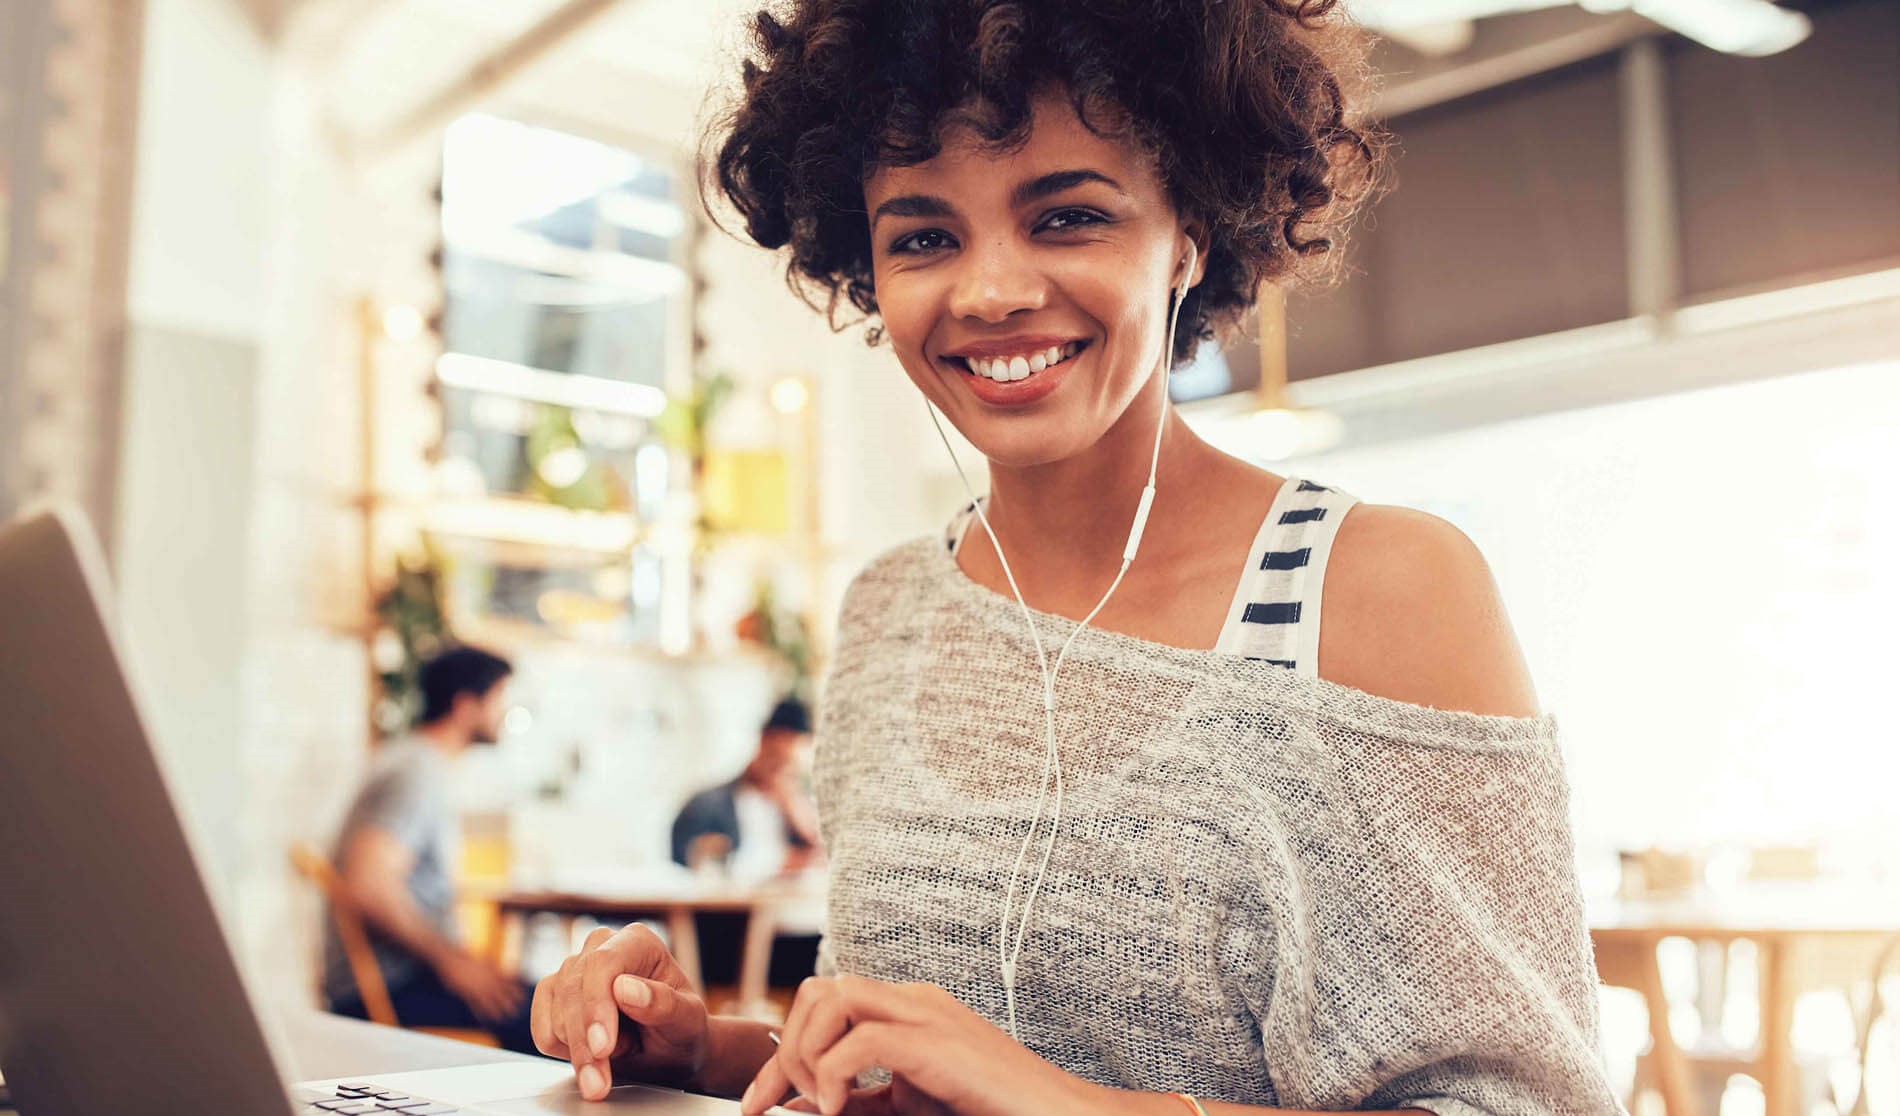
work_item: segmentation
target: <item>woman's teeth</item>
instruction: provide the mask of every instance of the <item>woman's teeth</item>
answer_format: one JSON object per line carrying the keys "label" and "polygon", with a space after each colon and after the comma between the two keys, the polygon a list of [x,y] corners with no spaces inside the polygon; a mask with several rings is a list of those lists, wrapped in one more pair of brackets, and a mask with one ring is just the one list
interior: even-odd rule
{"label": "woman's teeth", "polygon": [[966,358],[964,362],[971,372],[997,382],[1010,382],[1023,379],[1072,358],[1082,349],[1082,343],[1072,342],[1039,352],[1007,358],[988,359],[980,358]]}

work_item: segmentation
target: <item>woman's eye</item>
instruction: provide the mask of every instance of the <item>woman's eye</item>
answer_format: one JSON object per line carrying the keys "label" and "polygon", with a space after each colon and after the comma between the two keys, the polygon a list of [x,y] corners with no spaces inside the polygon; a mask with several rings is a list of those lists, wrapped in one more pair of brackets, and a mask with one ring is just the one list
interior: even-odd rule
{"label": "woman's eye", "polygon": [[1065,231],[1101,223],[1106,219],[1101,214],[1085,209],[1070,208],[1055,211],[1043,223],[1042,228],[1053,231]]}
{"label": "woman's eye", "polygon": [[947,234],[940,230],[926,229],[907,234],[896,239],[890,246],[890,251],[895,254],[912,254],[933,252],[950,246],[952,242]]}

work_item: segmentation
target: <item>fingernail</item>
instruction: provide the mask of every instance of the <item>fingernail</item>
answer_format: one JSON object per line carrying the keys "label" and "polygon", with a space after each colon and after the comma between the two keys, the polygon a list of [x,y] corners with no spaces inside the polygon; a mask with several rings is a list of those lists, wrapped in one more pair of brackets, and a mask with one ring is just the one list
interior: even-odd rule
{"label": "fingernail", "polygon": [[754,1095],[757,1090],[758,1086],[757,1080],[755,1078],[747,1087],[741,1098],[741,1107],[749,1109],[752,1103]]}
{"label": "fingernail", "polygon": [[582,1069],[579,1078],[580,1088],[584,1095],[592,1095],[605,1090],[605,1083],[603,1075],[597,1066],[590,1064]]}
{"label": "fingernail", "polygon": [[637,1007],[647,1006],[651,999],[651,993],[645,983],[629,975],[623,975],[615,981],[615,992],[619,999],[628,1006]]}
{"label": "fingernail", "polygon": [[589,1026],[587,1033],[590,1050],[597,1057],[605,1057],[609,1052],[610,1046],[606,1028],[598,1022]]}

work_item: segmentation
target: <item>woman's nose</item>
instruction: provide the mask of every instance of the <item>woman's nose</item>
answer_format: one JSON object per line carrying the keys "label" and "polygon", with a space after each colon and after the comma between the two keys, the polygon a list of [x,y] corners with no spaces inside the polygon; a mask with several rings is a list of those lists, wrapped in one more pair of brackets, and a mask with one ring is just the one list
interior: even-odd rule
{"label": "woman's nose", "polygon": [[973,249],[967,249],[957,263],[961,270],[955,279],[950,309],[957,316],[998,324],[1017,312],[1042,308],[1046,304],[1047,282],[1027,256],[1008,243],[993,242]]}

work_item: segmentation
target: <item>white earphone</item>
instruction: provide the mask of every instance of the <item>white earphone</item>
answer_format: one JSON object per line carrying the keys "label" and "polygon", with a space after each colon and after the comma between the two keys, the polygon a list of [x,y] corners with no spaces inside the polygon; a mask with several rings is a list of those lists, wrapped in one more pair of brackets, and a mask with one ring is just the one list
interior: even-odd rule
{"label": "white earphone", "polygon": [[[1045,763],[1036,810],[1014,866],[1004,900],[998,938],[1000,971],[1009,1034],[1019,1041],[1016,1013],[1016,970],[1027,935],[1035,901],[1044,880],[1060,823],[1063,800],[1063,783],[1055,726],[1055,686],[1068,649],[1112,598],[1136,556],[1154,502],[1160,447],[1169,411],[1168,374],[1172,366],[1178,318],[1198,260],[1198,248],[1190,238],[1179,284],[1171,288],[1171,302],[1159,376],[1162,398],[1150,468],[1123,553],[1121,568],[1097,605],[1074,629],[1051,666],[1033,617],[984,510],[952,448],[936,409],[926,401],[926,406],[995,552],[1031,635],[1043,677],[1043,702],[1046,733]],[[1034,882],[1029,887],[1015,925],[1013,946],[1011,940],[1011,920],[1022,870],[1042,818],[1045,801],[1049,800],[1052,780],[1055,800],[1045,844]]]}

